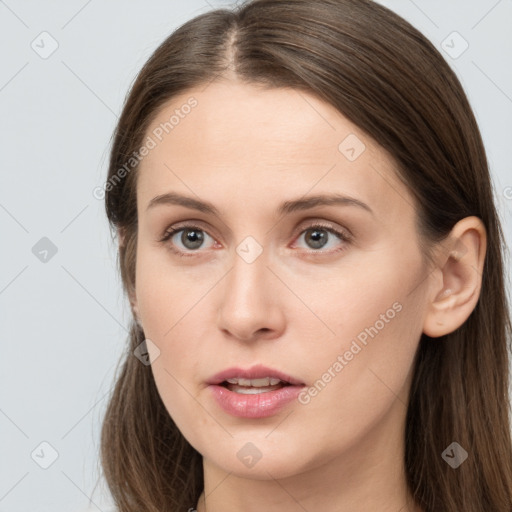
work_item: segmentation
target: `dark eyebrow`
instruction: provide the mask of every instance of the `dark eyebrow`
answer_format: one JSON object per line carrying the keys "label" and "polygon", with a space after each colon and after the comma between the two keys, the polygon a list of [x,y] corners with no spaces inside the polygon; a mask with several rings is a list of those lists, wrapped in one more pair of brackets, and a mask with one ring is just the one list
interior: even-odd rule
{"label": "dark eyebrow", "polygon": [[[299,199],[286,201],[281,204],[277,211],[278,215],[288,214],[297,211],[301,211],[324,205],[341,205],[356,206],[366,210],[373,215],[375,214],[369,206],[358,199],[343,195],[336,194],[322,195],[304,197]],[[155,197],[148,203],[147,210],[158,205],[167,205],[174,204],[197,210],[212,215],[219,216],[219,211],[210,203],[186,196],[173,192],[164,194]]]}

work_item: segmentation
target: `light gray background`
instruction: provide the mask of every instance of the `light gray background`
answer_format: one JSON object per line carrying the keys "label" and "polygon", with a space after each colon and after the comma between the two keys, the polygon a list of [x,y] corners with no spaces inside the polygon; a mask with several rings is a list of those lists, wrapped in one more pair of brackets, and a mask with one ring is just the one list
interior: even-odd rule
{"label": "light gray background", "polygon": [[[0,0],[0,161],[1,175],[0,200],[1,251],[0,298],[1,371],[0,394],[0,512],[109,510],[110,499],[102,481],[92,493],[99,476],[98,465],[99,429],[116,364],[125,344],[129,314],[116,271],[116,252],[110,238],[103,205],[91,192],[105,180],[110,139],[128,87],[145,60],[173,29],[195,15],[229,3],[211,0],[105,1],[94,0],[26,1]],[[388,0],[382,2],[403,16],[432,40],[456,71],[468,93],[484,137],[508,243],[511,239],[512,195],[512,35],[512,0]],[[45,236],[59,251],[42,263],[31,250]],[[52,462],[52,450],[41,442],[49,443],[59,456],[46,470],[39,465]],[[457,31],[470,47],[455,59],[465,42],[452,32]],[[51,50],[52,38],[59,46],[50,57],[43,54]],[[442,49],[443,42],[450,47],[451,56]]]}

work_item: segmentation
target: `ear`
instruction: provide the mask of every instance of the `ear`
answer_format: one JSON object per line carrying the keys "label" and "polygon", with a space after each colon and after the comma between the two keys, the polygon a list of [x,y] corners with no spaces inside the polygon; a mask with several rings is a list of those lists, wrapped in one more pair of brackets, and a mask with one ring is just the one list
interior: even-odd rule
{"label": "ear", "polygon": [[432,287],[429,295],[426,315],[424,321],[423,332],[430,337],[439,337],[453,332],[465,322],[475,308],[480,294],[487,241],[485,227],[480,219],[474,215],[460,220],[453,228],[447,239],[449,245],[443,244],[444,250],[438,258],[438,270],[441,277]]}
{"label": "ear", "polygon": [[[137,324],[142,328],[139,313],[135,291],[136,290],[132,289],[128,291],[128,296],[133,316]],[[119,247],[120,252],[123,247],[124,247],[126,238],[124,229],[122,227],[118,229]]]}

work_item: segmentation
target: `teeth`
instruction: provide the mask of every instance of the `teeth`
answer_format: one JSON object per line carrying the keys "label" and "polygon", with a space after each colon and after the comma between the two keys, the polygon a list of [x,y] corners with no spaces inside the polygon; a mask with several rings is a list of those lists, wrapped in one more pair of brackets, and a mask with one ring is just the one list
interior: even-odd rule
{"label": "teeth", "polygon": [[283,386],[277,385],[265,387],[257,387],[239,386],[230,384],[228,388],[230,391],[235,392],[241,394],[255,394],[266,393],[278,389],[279,389]]}
{"label": "teeth", "polygon": [[261,387],[272,386],[276,385],[282,381],[276,378],[265,377],[267,378],[251,379],[237,378],[233,378],[227,379],[227,383],[234,384],[241,386],[254,387]]}

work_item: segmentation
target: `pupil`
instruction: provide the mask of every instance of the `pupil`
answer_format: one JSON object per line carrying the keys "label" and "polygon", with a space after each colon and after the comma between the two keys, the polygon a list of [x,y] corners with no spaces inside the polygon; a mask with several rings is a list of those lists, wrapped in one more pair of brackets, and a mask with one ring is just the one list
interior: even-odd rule
{"label": "pupil", "polygon": [[186,247],[190,249],[194,249],[200,247],[203,241],[203,235],[201,231],[192,229],[187,229],[183,231],[182,237],[182,242]]}
{"label": "pupil", "polygon": [[[310,229],[312,230],[307,230],[307,233],[311,233],[311,237],[313,240],[312,244],[309,244],[314,248],[320,248],[324,246],[327,240],[326,234],[325,230],[315,229]],[[307,235],[306,233],[306,237],[307,239]]]}

